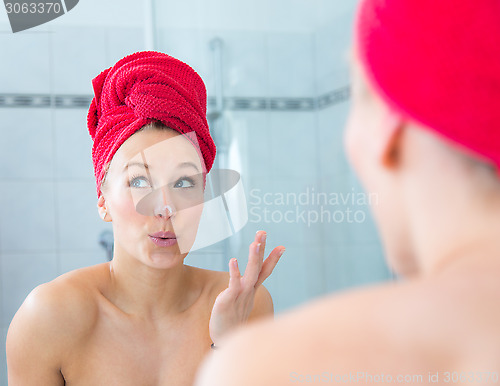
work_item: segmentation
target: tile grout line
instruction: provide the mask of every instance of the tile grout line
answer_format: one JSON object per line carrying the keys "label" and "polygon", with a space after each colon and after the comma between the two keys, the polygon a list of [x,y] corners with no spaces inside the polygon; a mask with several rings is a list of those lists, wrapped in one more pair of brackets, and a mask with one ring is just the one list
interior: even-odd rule
{"label": "tile grout line", "polygon": [[[53,34],[49,34],[49,83],[51,99],[50,108],[50,116],[52,140],[52,170],[53,176],[52,180],[54,213],[54,227],[55,233],[54,237],[56,261],[56,274],[59,275],[61,271],[60,250],[59,252],[60,238],[59,209],[58,208],[58,189],[57,166],[57,141],[55,124],[56,126],[55,96],[53,92],[55,79],[54,72],[54,53]],[[52,31],[52,27],[50,24],[49,27]]]}

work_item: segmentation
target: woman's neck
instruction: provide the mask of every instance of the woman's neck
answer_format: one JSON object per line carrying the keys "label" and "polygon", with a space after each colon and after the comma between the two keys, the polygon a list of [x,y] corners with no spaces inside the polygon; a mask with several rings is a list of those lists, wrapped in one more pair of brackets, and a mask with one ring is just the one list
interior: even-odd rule
{"label": "woman's neck", "polygon": [[[421,221],[414,223],[414,241],[418,264],[423,275],[432,275],[461,270],[469,270],[483,267],[487,269],[500,268],[500,238],[498,232],[500,228],[500,203],[491,203],[487,205],[477,202],[481,200],[471,197],[470,200],[463,200],[460,205],[446,205],[446,203],[429,208],[421,213]],[[450,201],[454,200],[450,192]]]}
{"label": "woman's neck", "polygon": [[190,280],[189,267],[184,265],[182,260],[170,267],[160,269],[149,266],[132,256],[125,253],[118,248],[114,254],[113,260],[109,263],[111,284],[109,296],[115,305],[128,314],[137,315],[144,318],[155,319],[176,315],[184,311],[192,305],[201,292],[201,288],[192,285],[192,280]]}

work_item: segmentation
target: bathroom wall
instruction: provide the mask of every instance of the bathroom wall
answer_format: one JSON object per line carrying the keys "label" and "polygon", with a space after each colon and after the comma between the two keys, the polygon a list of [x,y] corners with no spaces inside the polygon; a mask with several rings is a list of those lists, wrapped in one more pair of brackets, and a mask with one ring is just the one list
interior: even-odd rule
{"label": "bathroom wall", "polygon": [[[226,109],[217,127],[233,140],[229,154],[230,166],[241,173],[247,197],[249,221],[245,228],[230,240],[193,253],[187,259],[188,264],[224,270],[230,257],[238,257],[241,267],[245,267],[249,244],[258,229],[268,230],[268,250],[280,243],[288,248],[267,285],[274,299],[276,311],[280,312],[321,294],[389,278],[368,205],[348,200],[363,192],[346,159],[343,148],[342,132],[349,106],[347,54],[355,2],[324,0],[285,0],[244,2],[225,0],[192,0],[180,2],[157,1],[154,23],[156,48],[188,62],[206,81],[209,97],[214,97],[214,70],[209,43],[215,36],[223,40],[223,80]],[[106,261],[105,253],[98,243],[100,233],[111,228],[97,216],[95,186],[90,153],[92,144],[86,128],[86,114],[92,91],[90,79],[128,53],[145,49],[146,16],[142,2],[83,0],[71,12],[45,25],[12,35],[4,13],[0,10],[0,168],[0,322],[2,345],[12,317],[28,293],[36,286],[72,269]],[[313,195],[332,194],[349,199],[345,202],[312,203]],[[320,219],[309,223],[300,216],[301,210],[310,216],[320,215],[324,211],[336,214],[332,220]],[[0,350],[0,385],[6,384],[5,353]],[[348,221],[347,213],[358,213],[358,220]],[[294,205],[293,197],[310,200]]]}

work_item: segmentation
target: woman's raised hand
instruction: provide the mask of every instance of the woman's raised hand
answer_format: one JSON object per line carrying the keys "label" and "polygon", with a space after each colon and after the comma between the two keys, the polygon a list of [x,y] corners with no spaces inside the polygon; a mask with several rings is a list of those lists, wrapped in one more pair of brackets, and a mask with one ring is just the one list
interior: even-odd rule
{"label": "woman's raised hand", "polygon": [[229,262],[229,270],[230,276],[228,288],[221,292],[216,299],[212,311],[209,327],[210,334],[212,341],[216,346],[221,336],[235,327],[247,321],[252,311],[254,303],[254,299],[257,289],[272,272],[279,260],[285,249],[283,246],[279,246],[274,249],[264,261],[265,246],[266,244],[266,232],[262,231],[256,233],[255,240],[250,245],[248,262],[243,276],[241,276],[236,258],[232,258]]}

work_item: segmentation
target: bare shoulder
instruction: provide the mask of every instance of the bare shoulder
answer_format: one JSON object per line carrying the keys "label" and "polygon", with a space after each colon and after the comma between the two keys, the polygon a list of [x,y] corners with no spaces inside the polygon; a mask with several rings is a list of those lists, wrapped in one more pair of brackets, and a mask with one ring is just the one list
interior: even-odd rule
{"label": "bare shoulder", "polygon": [[29,294],[14,317],[9,329],[7,339],[7,349],[12,354],[23,347],[32,350],[36,344],[44,345],[43,350],[45,354],[52,350],[55,356],[70,349],[77,339],[88,330],[88,326],[94,322],[97,315],[97,306],[96,297],[91,294],[96,291],[95,285],[96,279],[94,275],[103,269],[102,267],[96,266],[76,270],[60,276],[52,281],[38,286]]}
{"label": "bare shoulder", "polygon": [[[246,380],[240,385],[267,384],[279,385],[297,382],[326,382],[335,377],[352,374],[356,376],[380,375],[391,376],[394,383],[398,376],[422,376],[434,371],[445,369],[452,370],[467,360],[460,354],[467,351],[467,343],[464,339],[478,320],[465,319],[471,308],[461,305],[457,296],[457,289],[447,290],[437,283],[410,283],[389,283],[355,290],[326,297],[281,315],[273,321],[262,321],[232,335],[220,351],[211,355],[202,367],[198,385],[230,385],[236,374],[242,374],[239,379]],[[269,363],[265,371],[254,372],[264,363]],[[423,383],[418,379],[413,379],[409,383]],[[463,295],[459,299],[463,304]]]}
{"label": "bare shoulder", "polygon": [[65,360],[86,337],[90,333],[98,315],[98,304],[97,306],[99,277],[106,270],[103,264],[97,266],[80,269],[60,276],[52,281],[36,287],[27,297],[14,317],[8,330],[6,346],[9,384],[16,385],[64,385],[64,379],[61,370],[64,366]]}

